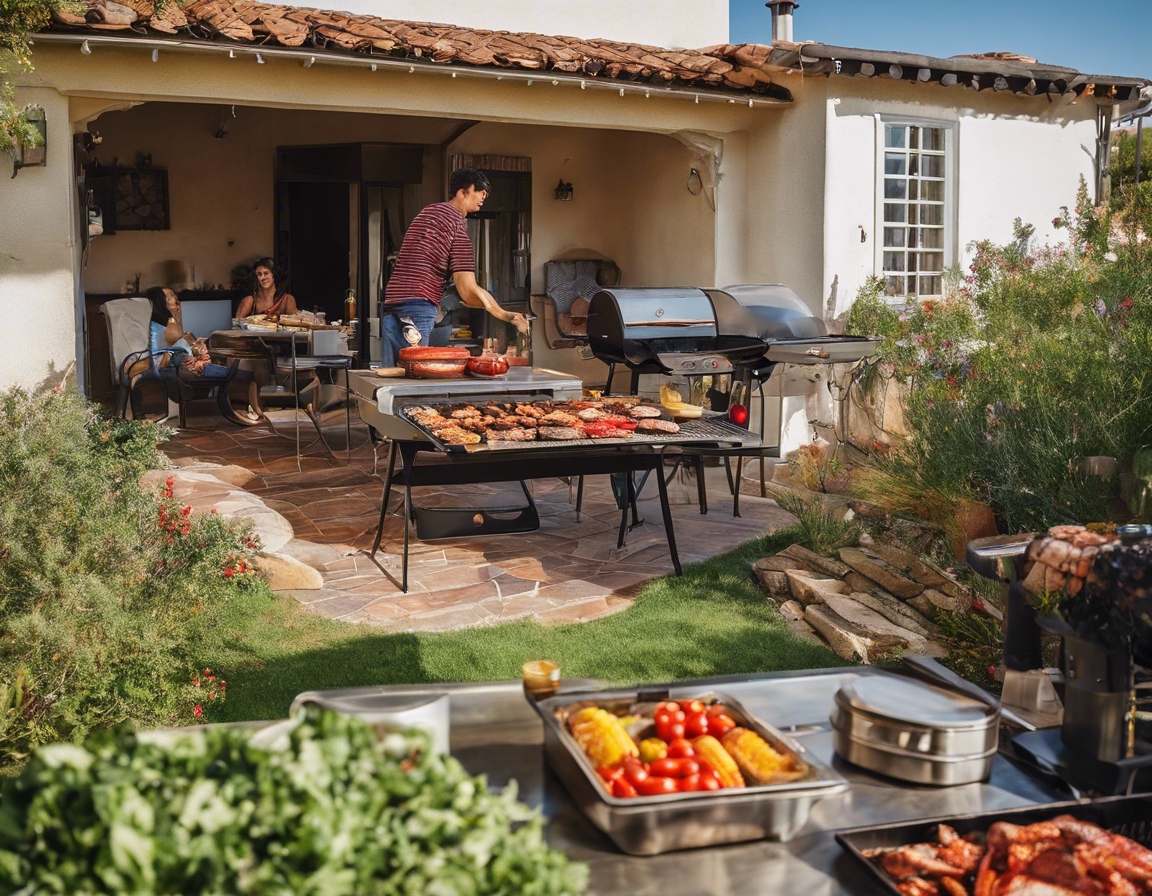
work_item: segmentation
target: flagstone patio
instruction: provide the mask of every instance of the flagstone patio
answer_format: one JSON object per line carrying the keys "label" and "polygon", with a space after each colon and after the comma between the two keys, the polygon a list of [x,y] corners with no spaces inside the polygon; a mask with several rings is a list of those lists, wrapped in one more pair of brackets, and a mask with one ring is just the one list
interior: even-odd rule
{"label": "flagstone patio", "polygon": [[[558,479],[529,481],[542,520],[538,532],[411,543],[408,594],[404,594],[381,570],[381,566],[398,578],[403,536],[402,493],[394,490],[381,548],[374,561],[368,556],[379,516],[386,448],[380,448],[377,473],[366,426],[354,418],[350,459],[346,459],[343,413],[329,413],[323,431],[335,454],[315,443],[296,461],[291,411],[273,412],[280,437],[263,428],[182,429],[163,448],[177,466],[177,496],[203,512],[230,494],[236,499],[236,483],[224,484],[191,471],[214,472],[198,464],[238,465],[253,474],[242,488],[290,523],[295,536],[276,549],[320,571],[324,583],[320,589],[284,591],[326,617],[399,631],[439,631],[527,617],[553,623],[588,620],[625,609],[647,581],[672,573],[655,484],[649,481],[638,502],[642,524],[629,532],[624,548],[615,547],[620,519],[607,476],[587,479],[581,518],[575,519],[574,487]],[[771,501],[758,497],[758,482],[746,481],[741,500],[742,518],[735,518],[723,467],[707,468],[709,514],[698,513],[695,482],[680,475],[669,487],[681,563],[707,559],[794,519]],[[514,484],[445,489],[414,489],[414,502],[429,506],[480,506],[524,499],[518,487]],[[305,444],[316,432],[305,418],[300,431]]]}

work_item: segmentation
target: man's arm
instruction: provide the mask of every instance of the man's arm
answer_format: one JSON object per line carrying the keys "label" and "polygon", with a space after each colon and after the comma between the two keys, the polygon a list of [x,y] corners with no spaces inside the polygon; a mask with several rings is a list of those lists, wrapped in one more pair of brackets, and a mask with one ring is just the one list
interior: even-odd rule
{"label": "man's arm", "polygon": [[470,272],[457,272],[453,274],[454,284],[465,306],[474,308],[482,307],[490,314],[500,320],[513,324],[520,332],[527,333],[528,325],[524,315],[503,309],[488,291],[479,286],[475,278],[475,273]]}

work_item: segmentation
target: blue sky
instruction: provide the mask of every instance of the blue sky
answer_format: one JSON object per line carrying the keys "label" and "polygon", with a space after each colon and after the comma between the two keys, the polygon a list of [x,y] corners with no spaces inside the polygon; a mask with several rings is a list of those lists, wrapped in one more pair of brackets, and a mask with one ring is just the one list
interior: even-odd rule
{"label": "blue sky", "polygon": [[[1152,0],[922,0],[801,0],[794,19],[794,39],[850,47],[900,51],[942,57],[958,54],[1005,50],[1031,56],[1043,62],[1075,68],[1086,73],[1152,77]],[[767,43],[771,37],[770,13],[762,0],[730,0],[730,39],[733,43],[750,42]]]}

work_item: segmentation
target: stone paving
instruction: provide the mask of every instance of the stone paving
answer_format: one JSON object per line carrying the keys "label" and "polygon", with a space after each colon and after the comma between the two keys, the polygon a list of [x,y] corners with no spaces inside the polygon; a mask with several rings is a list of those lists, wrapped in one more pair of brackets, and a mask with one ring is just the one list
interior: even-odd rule
{"label": "stone paving", "polygon": [[[323,584],[282,589],[312,610],[330,618],[402,631],[439,631],[528,617],[547,623],[583,621],[616,612],[628,606],[646,582],[672,572],[655,484],[649,481],[638,504],[643,524],[629,532],[623,549],[615,547],[620,517],[606,476],[586,480],[583,511],[578,522],[574,510],[575,488],[558,479],[529,482],[541,519],[540,530],[525,534],[474,537],[410,543],[409,591],[406,595],[381,571],[381,566],[399,579],[402,542],[402,490],[394,490],[377,565],[367,554],[377,525],[387,450],[380,447],[378,475],[366,425],[353,419],[351,460],[345,458],[343,412],[328,413],[323,430],[334,455],[317,443],[306,445],[316,432],[305,418],[300,427],[305,450],[297,462],[291,411],[272,412],[280,436],[263,427],[244,429],[217,423],[218,429],[183,429],[163,448],[176,465],[176,495],[203,513],[221,501],[241,516],[273,512],[283,519],[271,527],[277,553],[319,571]],[[712,557],[794,519],[770,501],[758,497],[758,482],[745,481],[740,518],[735,518],[723,468],[707,468],[709,514],[698,513],[695,482],[681,474],[669,487],[681,563]],[[415,488],[414,502],[426,506],[479,506],[524,500],[516,483],[451,489]]]}

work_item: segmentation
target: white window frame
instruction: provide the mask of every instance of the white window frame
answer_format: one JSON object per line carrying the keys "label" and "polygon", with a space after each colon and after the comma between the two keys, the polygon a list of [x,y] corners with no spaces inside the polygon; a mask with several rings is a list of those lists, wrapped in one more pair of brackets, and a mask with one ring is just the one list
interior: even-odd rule
{"label": "white window frame", "polygon": [[[957,246],[956,174],[957,166],[958,122],[954,121],[882,114],[876,115],[875,173],[874,273],[887,283],[887,273],[884,265],[885,241],[885,204],[893,201],[884,197],[885,177],[886,126],[899,126],[943,129],[945,138],[944,155],[945,166],[944,175],[943,225],[943,271],[941,277],[941,291],[943,291],[943,273],[956,264],[958,255]],[[905,292],[900,295],[884,295],[891,304],[901,305],[920,299],[939,299],[941,294],[925,295],[909,292],[907,288],[907,269],[902,274],[905,278]],[[888,247],[887,251],[900,251],[906,254],[915,247],[909,247],[907,238],[904,247]],[[909,233],[913,228],[906,213],[904,226]],[[902,202],[906,205],[911,201],[906,197]]]}

